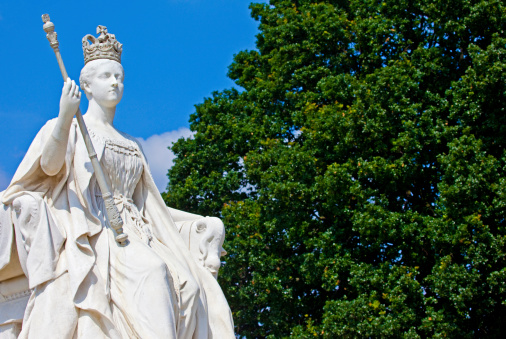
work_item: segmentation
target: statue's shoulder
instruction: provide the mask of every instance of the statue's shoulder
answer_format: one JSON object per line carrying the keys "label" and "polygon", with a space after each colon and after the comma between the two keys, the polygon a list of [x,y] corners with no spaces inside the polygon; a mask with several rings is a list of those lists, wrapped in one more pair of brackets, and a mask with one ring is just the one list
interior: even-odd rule
{"label": "statue's shoulder", "polygon": [[31,147],[34,146],[40,146],[51,134],[56,124],[58,118],[54,118],[49,120],[40,128],[32,142]]}
{"label": "statue's shoulder", "polygon": [[54,128],[55,124],[56,126],[57,118],[53,118],[49,120],[42,126],[41,130],[40,128],[41,131],[49,128]]}
{"label": "statue's shoulder", "polygon": [[[47,131],[48,130],[52,131],[56,124],[58,119],[59,118],[55,117],[47,121],[41,128],[39,132],[40,134],[41,132],[43,133]],[[71,126],[71,128],[77,128],[78,126],[77,119],[75,118],[74,117]]]}

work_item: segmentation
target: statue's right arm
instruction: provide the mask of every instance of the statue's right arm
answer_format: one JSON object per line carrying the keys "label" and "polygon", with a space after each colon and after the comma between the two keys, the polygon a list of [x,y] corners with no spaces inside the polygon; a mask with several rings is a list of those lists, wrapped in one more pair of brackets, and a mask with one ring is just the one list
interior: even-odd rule
{"label": "statue's right arm", "polygon": [[71,81],[69,77],[63,86],[60,104],[60,111],[55,125],[50,138],[49,137],[43,149],[40,162],[42,170],[49,176],[53,176],[57,174],[63,166],[65,158],[69,134],[73,118],[79,106],[81,95],[79,88],[74,81]]}

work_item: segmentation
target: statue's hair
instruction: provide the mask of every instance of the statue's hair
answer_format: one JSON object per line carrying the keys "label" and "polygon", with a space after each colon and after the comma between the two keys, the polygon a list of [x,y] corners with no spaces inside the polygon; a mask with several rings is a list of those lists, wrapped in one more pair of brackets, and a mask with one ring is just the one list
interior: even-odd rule
{"label": "statue's hair", "polygon": [[90,99],[89,95],[85,90],[84,86],[85,84],[89,84],[92,78],[96,73],[97,68],[103,63],[112,62],[116,63],[120,65],[123,73],[123,80],[124,78],[124,70],[121,64],[115,61],[107,59],[96,59],[98,60],[93,60],[89,62],[83,67],[81,71],[79,80],[81,89],[84,90],[86,95],[88,99]]}

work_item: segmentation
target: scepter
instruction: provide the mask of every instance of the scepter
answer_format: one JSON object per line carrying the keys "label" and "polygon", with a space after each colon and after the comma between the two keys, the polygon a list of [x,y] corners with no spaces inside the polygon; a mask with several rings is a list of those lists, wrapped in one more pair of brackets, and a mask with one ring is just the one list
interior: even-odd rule
{"label": "scepter", "polygon": [[[128,238],[127,234],[123,233],[123,221],[116,205],[112,194],[106,180],[105,175],[102,169],[92,143],[81,112],[79,106],[75,115],[85,143],[87,151],[93,167],[95,174],[104,202],[106,209],[106,213],[111,226],[116,233],[116,241],[121,245],[125,245]],[[57,34],[54,30],[54,24],[51,22],[48,14],[42,14],[42,21],[44,22],[43,29],[47,34],[46,36],[56,56],[64,82],[69,78],[65,68],[59,49],[59,43],[57,39]]]}

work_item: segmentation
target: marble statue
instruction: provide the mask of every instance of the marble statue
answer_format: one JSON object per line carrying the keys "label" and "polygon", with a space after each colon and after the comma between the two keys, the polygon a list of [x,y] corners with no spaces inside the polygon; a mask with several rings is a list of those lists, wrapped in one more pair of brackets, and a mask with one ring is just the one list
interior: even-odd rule
{"label": "marble statue", "polygon": [[224,225],[218,218],[205,217],[166,207],[154,183],[141,147],[136,139],[116,129],[113,124],[117,106],[123,95],[124,70],[121,64],[122,45],[103,26],[99,26],[100,37],[95,40],[86,35],[84,43],[85,65],[81,72],[80,85],[90,103],[84,118],[96,153],[95,157],[103,170],[116,209],[123,222],[122,232],[112,229],[105,195],[99,188],[97,177],[76,119],[81,93],[78,85],[68,78],[63,87],[58,117],[47,122],[37,134],[7,189],[0,194],[0,338],[234,338],[233,322],[229,306],[216,280],[223,251]]}

